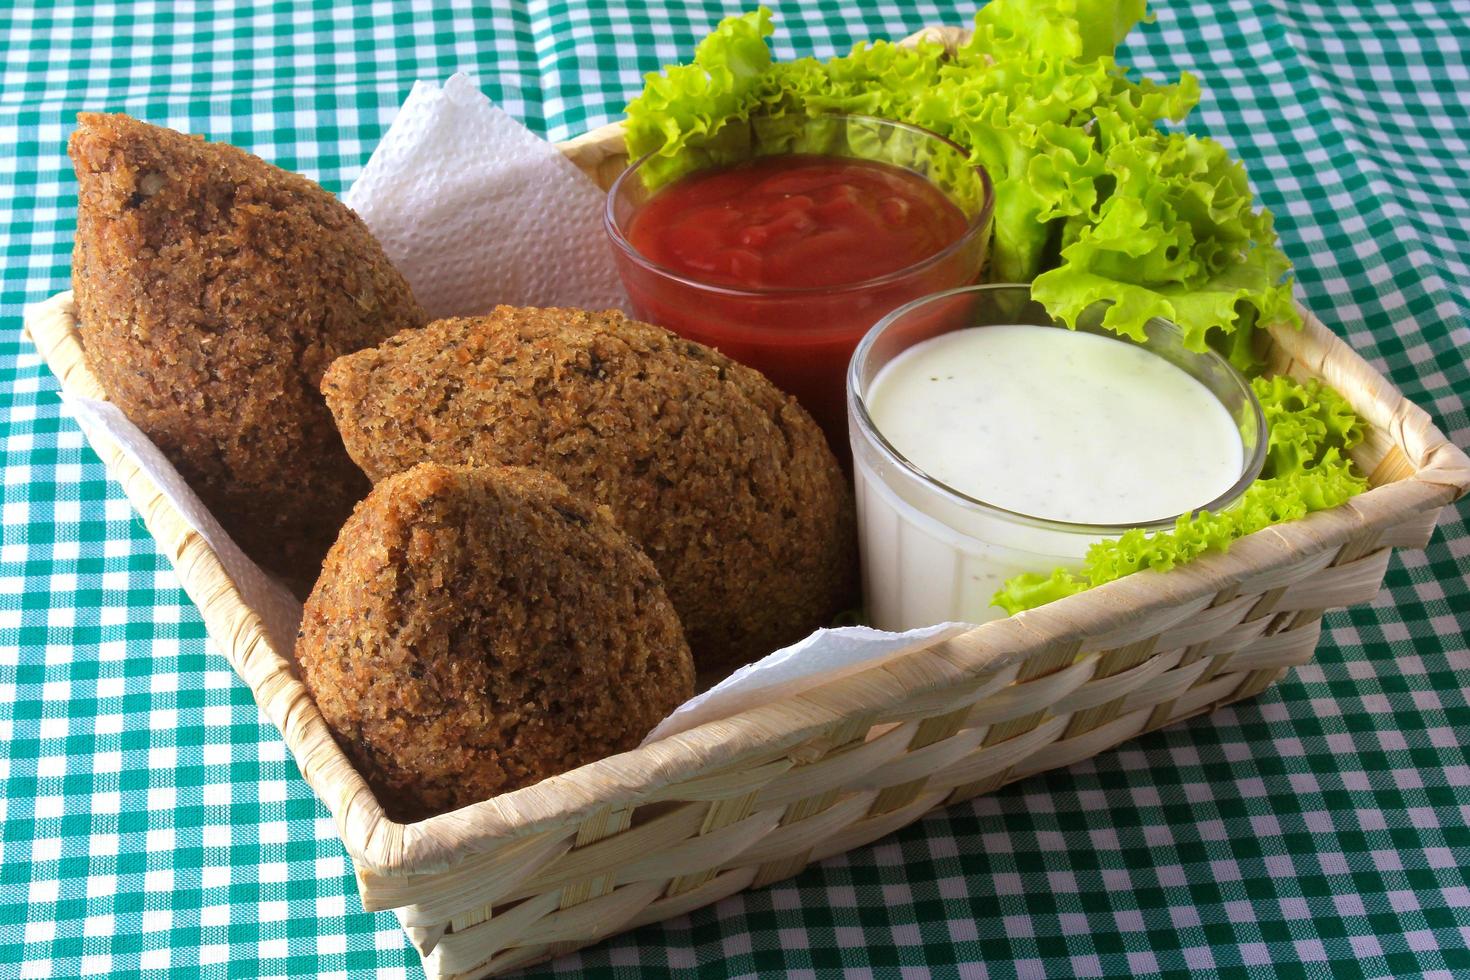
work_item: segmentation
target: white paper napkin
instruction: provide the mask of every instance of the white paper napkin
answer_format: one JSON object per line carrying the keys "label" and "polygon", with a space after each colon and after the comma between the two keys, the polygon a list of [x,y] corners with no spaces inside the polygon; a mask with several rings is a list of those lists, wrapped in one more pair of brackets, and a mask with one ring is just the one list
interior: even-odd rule
{"label": "white paper napkin", "polygon": [[603,227],[604,193],[556,149],[488,100],[471,77],[462,73],[452,76],[443,87],[419,80],[357,180],[343,198],[362,217],[432,317],[484,314],[498,304],[629,309]]}
{"label": "white paper napkin", "polygon": [[711,689],[688,700],[665,719],[643,740],[646,744],[812,688],[914,650],[926,644],[950,638],[972,627],[962,623],[946,623],[901,633],[893,633],[860,626],[818,630],[796,644],[786,647],[739,669]]}

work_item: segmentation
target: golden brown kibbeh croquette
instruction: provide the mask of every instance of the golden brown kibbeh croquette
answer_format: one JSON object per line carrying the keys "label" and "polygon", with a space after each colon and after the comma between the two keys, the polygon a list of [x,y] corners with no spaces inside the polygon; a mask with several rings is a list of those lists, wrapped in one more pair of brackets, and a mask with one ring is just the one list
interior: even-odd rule
{"label": "golden brown kibbeh croquette", "polygon": [[330,361],[428,319],[361,219],[319,186],[238,149],[147,124],[123,115],[82,114],[68,146],[80,187],[72,276],[81,335],[89,365],[114,403],[155,442],[246,552],[305,592],[341,524],[370,486],[349,460],[318,390],[320,379]]}
{"label": "golden brown kibbeh croquette", "polygon": [[501,307],[484,317],[439,320],[337,361],[326,373],[322,388],[352,456],[375,482],[422,461],[533,466],[552,472],[576,492],[609,507],[619,522],[651,557],[681,618],[702,680],[711,680],[824,626],[851,601],[855,575],[853,505],[846,480],[811,416],[757,372],[661,328],[629,320],[618,312]]}
{"label": "golden brown kibbeh croquette", "polygon": [[396,819],[414,819],[472,803],[635,746],[655,724],[692,694],[693,668],[687,645],[654,567],[605,510],[570,493],[558,480],[542,472],[515,468],[448,467],[427,463],[380,482],[345,524],[306,606],[296,651],[304,681],[340,743]]}

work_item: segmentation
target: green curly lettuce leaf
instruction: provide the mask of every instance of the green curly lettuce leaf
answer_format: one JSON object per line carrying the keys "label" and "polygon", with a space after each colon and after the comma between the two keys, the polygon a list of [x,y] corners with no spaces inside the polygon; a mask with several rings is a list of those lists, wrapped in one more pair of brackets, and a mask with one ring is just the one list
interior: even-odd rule
{"label": "green curly lettuce leaf", "polygon": [[1256,209],[1243,171],[1216,142],[1157,129],[1165,121],[1182,121],[1199,99],[1198,82],[1186,73],[1171,85],[1131,77],[1115,59],[1116,46],[1146,14],[1144,0],[992,0],[976,13],[972,38],[950,58],[937,43],[904,48],[884,40],[857,44],[850,53],[827,60],[774,61],[765,40],[774,30],[766,7],[724,20],[697,48],[692,63],[648,75],[644,91],[628,105],[627,144],[632,157],[654,153],[643,174],[651,190],[694,169],[739,161],[747,155],[756,126],[763,144],[806,152],[796,135],[804,120],[821,113],[863,114],[915,123],[956,141],[990,174],[996,190],[989,275],[993,281],[1032,282],[1035,296],[1053,314],[1073,323],[1081,310],[1095,302],[1111,303],[1104,325],[1124,335],[1139,336],[1150,316],[1178,320],[1193,350],[1213,343],[1241,367],[1253,367],[1252,338],[1257,323],[1299,322],[1290,297],[1289,264],[1277,246],[1269,212]]}
{"label": "green curly lettuce leaf", "polygon": [[986,64],[980,51],[966,47],[941,71],[938,81],[918,103],[909,121],[943,134],[970,150],[972,160],[986,168],[994,184],[996,201],[991,259],[992,278],[1002,281],[1030,281],[1042,267],[1043,256],[1057,220],[1089,213],[1097,201],[1096,183],[1103,171],[1103,158],[1097,153],[1095,138],[1076,122],[1095,103],[1100,88],[1111,84],[1106,67],[1101,61],[1084,64],[1058,59],[1009,58]]}
{"label": "green curly lettuce leaf", "polygon": [[1133,27],[1146,16],[1145,0],[992,0],[976,14],[974,37],[969,47],[986,52],[1045,52],[1077,61],[1091,61],[1110,57]]}
{"label": "green curly lettuce leaf", "polygon": [[1252,385],[1262,406],[1269,432],[1267,461],[1264,476],[1288,475],[1311,467],[1325,451],[1350,449],[1362,442],[1366,430],[1363,422],[1340,394],[1313,378],[1302,384],[1282,375],[1266,379],[1254,379]]}
{"label": "green curly lettuce leaf", "polygon": [[993,598],[991,604],[1003,608],[1009,616],[1086,590],[1089,586],[1086,578],[1066,568],[1057,568],[1049,574],[1025,573],[1012,577]]}
{"label": "green curly lettuce leaf", "polygon": [[1060,568],[1048,574],[1028,573],[1011,578],[991,602],[1011,614],[1109,582],[1145,568],[1164,571],[1208,553],[1227,551],[1232,541],[1278,523],[1298,519],[1310,513],[1335,507],[1368,488],[1346,454],[1365,437],[1366,425],[1337,392],[1313,379],[1303,383],[1281,376],[1251,381],[1268,423],[1268,449],[1262,474],[1232,507],[1217,513],[1202,511],[1179,517],[1173,530],[1150,533],[1138,528],[1091,546],[1079,571]]}
{"label": "green curly lettuce leaf", "polygon": [[822,64],[807,58],[805,70],[787,76],[783,66],[775,77],[795,98],[793,102],[808,113],[835,112],[867,115],[902,120],[911,118],[917,104],[934,84],[944,57],[944,47],[928,41],[912,48],[901,47],[886,40],[857,43],[850,53]]}
{"label": "green curly lettuce leaf", "polygon": [[1103,165],[1115,188],[1093,213],[1070,219],[1058,267],[1041,273],[1032,284],[1033,297],[1070,325],[1094,302],[1111,301],[1103,326],[1141,341],[1148,318],[1161,317],[1179,324],[1187,349],[1205,351],[1211,330],[1240,338],[1227,351],[1240,369],[1251,370],[1255,360],[1246,339],[1256,321],[1301,324],[1291,299],[1288,261],[1278,248],[1270,212],[1255,208],[1243,167],[1218,142],[1181,133],[1153,131],[1109,143]]}
{"label": "green curly lettuce leaf", "polygon": [[631,157],[657,151],[657,158],[649,162],[646,173],[652,187],[700,166],[716,165],[738,157],[722,153],[722,135],[738,131],[730,124],[747,120],[753,110],[760,106],[762,93],[768,86],[773,60],[765,38],[772,33],[771,11],[763,6],[755,11],[722,20],[714,31],[697,46],[692,64],[668,66],[663,73],[647,74],[644,91],[628,105],[625,139]]}

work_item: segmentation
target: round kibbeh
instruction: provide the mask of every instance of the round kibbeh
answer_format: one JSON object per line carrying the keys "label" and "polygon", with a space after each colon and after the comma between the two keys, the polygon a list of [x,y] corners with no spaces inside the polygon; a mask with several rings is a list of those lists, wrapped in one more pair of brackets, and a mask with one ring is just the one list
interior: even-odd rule
{"label": "round kibbeh", "polygon": [[701,678],[705,682],[803,637],[852,603],[856,572],[853,506],[848,482],[811,416],[759,374],[714,350],[617,313],[499,306],[487,317],[442,319],[335,361],[324,377],[323,390],[351,456],[375,482],[425,460],[454,464],[534,466],[552,472],[574,492],[605,505],[656,565],[690,642]]}
{"label": "round kibbeh", "polygon": [[653,566],[604,509],[587,503],[545,472],[503,467],[449,467],[428,463],[381,481],[348,519],[307,602],[296,651],[303,679],[339,742],[395,819],[410,820],[450,810],[636,746],[655,724],[692,694],[693,666],[678,621]]}
{"label": "round kibbeh", "polygon": [[319,392],[320,378],[331,360],[428,320],[410,290],[359,217],[317,184],[238,149],[116,115],[83,113],[68,146],[80,187],[72,276],[84,353],[111,400],[161,449],[244,551],[305,594],[339,528],[370,485],[349,459]]}

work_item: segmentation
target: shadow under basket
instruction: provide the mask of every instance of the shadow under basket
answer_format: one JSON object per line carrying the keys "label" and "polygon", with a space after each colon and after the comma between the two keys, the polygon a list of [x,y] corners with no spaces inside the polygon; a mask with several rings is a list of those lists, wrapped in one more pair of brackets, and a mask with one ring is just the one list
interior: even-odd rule
{"label": "shadow under basket", "polygon": [[[1242,538],[1229,551],[1165,573],[1145,572],[973,630],[834,682],[445,815],[407,825],[392,822],[332,738],[318,710],[208,544],[184,522],[156,485],[102,432],[85,433],[169,558],[214,639],[286,741],[309,784],[330,810],[352,860],[365,908],[395,910],[431,977],[480,977],[527,965],[795,874],[808,863],[874,841],[939,806],[988,792],[1016,779],[1083,760],[1144,732],[1258,693],[1313,654],[1324,610],[1369,601],[1377,594],[1393,547],[1423,548],[1442,509],[1470,488],[1470,461],[1435,428],[1430,419],[1305,310],[1305,327],[1270,331],[1269,364],[1273,372],[1322,379],[1343,394],[1373,430],[1354,456],[1373,488],[1343,506]],[[29,309],[25,329],[68,393],[101,399],[102,387],[84,363],[69,292]],[[561,145],[566,155],[605,188],[628,163],[616,124]],[[964,34],[948,28],[923,33],[951,45]]]}

